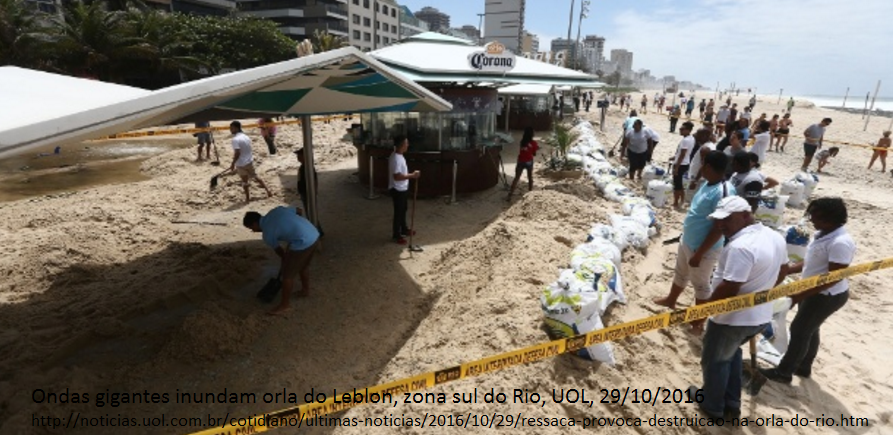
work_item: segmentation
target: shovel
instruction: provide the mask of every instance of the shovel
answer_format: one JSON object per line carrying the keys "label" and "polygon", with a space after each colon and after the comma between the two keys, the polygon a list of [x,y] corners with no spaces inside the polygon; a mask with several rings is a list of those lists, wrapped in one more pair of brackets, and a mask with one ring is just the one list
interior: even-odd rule
{"label": "shovel", "polygon": [[418,178],[414,184],[413,202],[412,205],[410,230],[408,248],[411,254],[411,258],[413,252],[423,252],[423,248],[421,246],[413,244],[413,237],[414,235],[416,203],[418,190]]}
{"label": "shovel", "polygon": [[607,157],[611,158],[615,156],[615,149],[620,143],[624,136],[623,131],[622,134],[610,150]]}
{"label": "shovel", "polygon": [[213,131],[209,131],[210,136],[214,151],[216,160],[212,162],[211,161],[211,165],[216,166],[220,166],[220,160],[218,150],[216,146],[216,142],[214,138],[214,134]]}
{"label": "shovel", "polygon": [[749,342],[750,358],[750,369],[743,370],[743,386],[750,395],[754,396],[758,394],[763,386],[767,382],[767,378],[762,375],[758,370],[757,357],[757,342],[759,334],[750,338]]}
{"label": "shovel", "polygon": [[216,188],[218,184],[218,178],[232,171],[228,169],[212,177],[210,183],[210,189],[212,190]]}

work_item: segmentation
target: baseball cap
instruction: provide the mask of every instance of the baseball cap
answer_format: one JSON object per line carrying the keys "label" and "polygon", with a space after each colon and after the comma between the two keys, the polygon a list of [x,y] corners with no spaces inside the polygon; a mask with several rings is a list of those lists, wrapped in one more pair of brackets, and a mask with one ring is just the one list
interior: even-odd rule
{"label": "baseball cap", "polygon": [[741,212],[751,212],[751,207],[747,201],[743,198],[738,196],[725,197],[719,202],[715,211],[708,216],[709,219],[717,220],[721,220],[725,219],[734,213]]}

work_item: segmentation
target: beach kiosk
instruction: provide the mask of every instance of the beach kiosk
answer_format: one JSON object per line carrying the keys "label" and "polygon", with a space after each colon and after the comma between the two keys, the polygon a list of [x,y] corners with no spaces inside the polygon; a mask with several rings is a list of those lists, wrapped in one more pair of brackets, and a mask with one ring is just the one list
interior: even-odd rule
{"label": "beach kiosk", "polygon": [[410,170],[420,170],[424,174],[419,184],[419,195],[424,196],[443,196],[481,191],[497,185],[499,172],[498,159],[503,144],[497,136],[497,118],[504,119],[508,109],[507,104],[500,101],[498,90],[503,87],[520,84],[586,86],[598,85],[595,77],[579,72],[516,56],[496,41],[481,47],[461,39],[430,32],[413,36],[394,45],[369,53],[373,57],[452,104],[452,110],[445,112],[416,113],[411,111],[361,114],[361,123],[353,128],[354,143],[357,147],[359,178],[367,187],[371,182],[375,190],[388,190],[388,158],[393,151],[394,137],[403,136],[409,138],[409,150],[405,155]]}

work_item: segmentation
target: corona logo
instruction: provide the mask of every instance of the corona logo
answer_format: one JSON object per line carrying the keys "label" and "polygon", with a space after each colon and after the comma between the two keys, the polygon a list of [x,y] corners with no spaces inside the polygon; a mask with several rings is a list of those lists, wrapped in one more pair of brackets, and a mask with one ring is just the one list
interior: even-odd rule
{"label": "corona logo", "polygon": [[486,47],[486,52],[491,55],[498,55],[503,53],[506,47],[498,41],[490,42]]}

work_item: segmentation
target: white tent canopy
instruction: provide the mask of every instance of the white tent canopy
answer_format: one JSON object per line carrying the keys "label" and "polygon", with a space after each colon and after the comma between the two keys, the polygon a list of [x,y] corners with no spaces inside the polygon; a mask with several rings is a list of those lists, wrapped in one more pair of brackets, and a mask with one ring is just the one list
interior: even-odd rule
{"label": "white tent canopy", "polygon": [[550,85],[526,84],[518,84],[497,89],[500,95],[515,95],[519,96],[538,95],[549,95],[553,87]]}
{"label": "white tent canopy", "polygon": [[[453,106],[436,95],[398,74],[380,62],[352,47],[348,47],[274,64],[207,78],[143,94],[136,91],[113,93],[121,99],[86,96],[73,85],[71,90],[85,100],[94,100],[84,110],[72,112],[36,111],[36,118],[0,129],[0,156],[37,147],[67,144],[137,129],[200,118],[204,120],[228,120],[257,115],[303,115],[376,111],[447,111]],[[4,98],[4,107],[22,105],[34,98],[45,98],[44,105],[54,105],[54,99],[38,93],[30,94],[31,83],[17,83],[23,91],[15,94],[16,100]],[[60,83],[82,80],[55,76]],[[103,89],[113,89],[116,85],[103,84]],[[70,90],[58,91],[61,96]]]}

